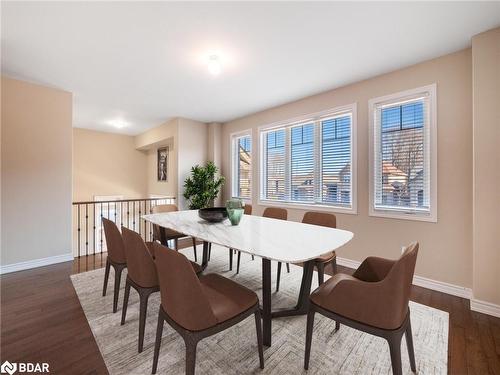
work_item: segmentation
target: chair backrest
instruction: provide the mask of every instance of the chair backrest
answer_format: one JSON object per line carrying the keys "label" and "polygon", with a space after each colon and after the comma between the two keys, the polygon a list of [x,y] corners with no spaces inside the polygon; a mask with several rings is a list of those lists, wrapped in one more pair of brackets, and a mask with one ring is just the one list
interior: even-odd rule
{"label": "chair backrest", "polygon": [[217,321],[209,302],[203,290],[202,286],[189,261],[183,254],[169,249],[157,243],[154,243],[155,261],[159,276],[161,300],[161,305],[163,309],[176,323],[189,330],[194,331],[202,330],[216,325]]}
{"label": "chair backrest", "polygon": [[408,310],[408,305],[410,297],[411,289],[418,252],[419,246],[418,242],[414,242],[407,246],[399,259],[394,264],[384,279],[381,281],[384,285],[385,292],[390,299],[392,307],[389,314],[393,322],[400,324],[404,321]]}
{"label": "chair backrest", "polygon": [[262,215],[264,217],[278,219],[283,220],[287,220],[287,210],[282,208],[274,207],[266,207]]}
{"label": "chair backrest", "polygon": [[126,263],[126,256],[125,252],[123,239],[121,234],[118,228],[114,222],[106,218],[102,218],[102,222],[103,224],[106,241],[108,256],[113,262],[118,263]]}
{"label": "chair backrest", "polygon": [[124,227],[122,230],[127,260],[128,276],[132,281],[140,286],[145,288],[157,286],[158,284],[158,280],[156,268],[152,257],[146,246],[146,245],[141,236],[137,233]]}
{"label": "chair backrest", "polygon": [[336,216],[330,213],[316,212],[306,212],[303,217],[302,222],[303,223],[321,226],[327,227],[336,228]]}
{"label": "chair backrest", "polygon": [[161,204],[163,205],[159,205],[153,206],[152,211],[154,213],[158,213],[173,212],[178,211],[178,207],[176,205],[172,204]]}
{"label": "chair backrest", "polygon": [[[178,211],[178,207],[176,205],[172,204],[164,204],[160,205],[157,205],[152,208],[152,213],[160,213],[173,212]],[[159,226],[155,224],[153,224],[153,239],[156,241],[165,242],[166,240],[166,236],[163,236],[165,238],[162,238],[162,234],[163,229]]]}
{"label": "chair backrest", "polygon": [[252,213],[252,205],[250,204],[245,204],[244,209],[244,214],[249,215],[253,214]]}

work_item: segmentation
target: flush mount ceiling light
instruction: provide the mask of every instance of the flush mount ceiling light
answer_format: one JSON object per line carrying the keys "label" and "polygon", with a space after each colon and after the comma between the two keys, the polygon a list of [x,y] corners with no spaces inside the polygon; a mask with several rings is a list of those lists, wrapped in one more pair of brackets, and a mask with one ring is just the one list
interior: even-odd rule
{"label": "flush mount ceiling light", "polygon": [[216,76],[220,74],[222,69],[219,56],[215,55],[210,55],[208,59],[208,70],[211,75]]}
{"label": "flush mount ceiling light", "polygon": [[119,119],[114,119],[116,120],[111,120],[107,122],[107,124],[114,127],[118,129],[121,129],[126,127],[129,125],[128,123],[124,121]]}

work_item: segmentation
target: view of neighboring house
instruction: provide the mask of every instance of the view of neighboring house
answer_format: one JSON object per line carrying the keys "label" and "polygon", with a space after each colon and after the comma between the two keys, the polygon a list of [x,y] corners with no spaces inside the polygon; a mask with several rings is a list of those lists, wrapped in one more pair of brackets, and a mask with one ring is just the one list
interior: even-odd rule
{"label": "view of neighboring house", "polygon": [[251,199],[252,174],[251,163],[252,159],[251,154],[251,139],[248,137],[243,137],[238,139],[238,143],[237,145],[238,149],[237,153],[239,162],[238,174],[237,175],[239,190],[239,194],[237,194],[238,197],[246,199]]}

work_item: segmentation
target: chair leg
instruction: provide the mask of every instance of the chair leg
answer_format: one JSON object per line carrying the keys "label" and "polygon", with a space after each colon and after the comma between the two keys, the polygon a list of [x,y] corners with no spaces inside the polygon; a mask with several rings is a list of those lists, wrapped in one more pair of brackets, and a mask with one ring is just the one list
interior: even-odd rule
{"label": "chair leg", "polygon": [[156,336],[155,344],[153,361],[152,374],[156,374],[157,368],[160,349],[162,336],[164,321],[163,317],[162,316],[161,310],[160,309],[158,316],[158,320]]}
{"label": "chair leg", "polygon": [[118,301],[120,286],[121,280],[121,276],[123,269],[123,267],[119,266],[118,267],[114,267],[115,273],[114,295],[113,306],[113,312],[114,314],[117,310]]}
{"label": "chair leg", "polygon": [[131,286],[127,277],[125,288],[125,292],[124,296],[122,312],[121,325],[124,325],[126,317],[128,305],[130,290]]}
{"label": "chair leg", "polygon": [[251,255],[251,259],[254,260],[254,255]]}
{"label": "chair leg", "polygon": [[239,274],[240,267],[241,253],[242,252],[238,251],[237,256],[237,272],[235,273]]}
{"label": "chair leg", "polygon": [[209,243],[208,254],[208,259],[210,262],[211,256],[211,248],[212,246],[211,245],[213,244]]}
{"label": "chair leg", "polygon": [[277,293],[279,290],[280,283],[281,269],[282,263],[280,262],[278,262],[277,273],[276,291]]}
{"label": "chair leg", "polygon": [[230,248],[229,251],[229,269],[231,272],[233,265],[233,249]]}
{"label": "chair leg", "polygon": [[290,267],[289,263],[286,263],[287,273],[290,273]]}
{"label": "chair leg", "polygon": [[194,375],[195,373],[196,361],[196,356],[197,342],[195,341],[185,340],[186,352],[186,375]]}
{"label": "chair leg", "polygon": [[411,326],[410,320],[408,320],[408,324],[406,328],[405,335],[407,346],[409,356],[410,364],[412,372],[416,372],[416,366],[414,350],[414,349]]}
{"label": "chair leg", "polygon": [[389,344],[391,360],[392,368],[393,375],[402,375],[401,351],[401,336],[392,335],[386,338]]}
{"label": "chair leg", "polygon": [[338,272],[337,267],[336,257],[334,257],[331,262],[332,267],[333,271],[333,274],[336,274]]}
{"label": "chair leg", "polygon": [[140,304],[139,327],[139,334],[138,347],[138,351],[140,354],[143,350],[144,335],[146,319],[148,299],[150,294],[149,292],[139,292],[140,298]]}
{"label": "chair leg", "polygon": [[179,250],[178,245],[178,240],[176,237],[174,240],[174,248],[177,252]]}
{"label": "chair leg", "polygon": [[305,351],[304,368],[306,370],[308,370],[309,365],[310,355],[312,340],[313,328],[315,311],[311,308],[310,307],[307,318],[306,335]]}
{"label": "chair leg", "polygon": [[194,254],[195,262],[197,262],[197,255],[196,240],[193,236],[192,238],[193,246]]}
{"label": "chair leg", "polygon": [[324,263],[320,262],[319,261],[316,265],[318,272],[318,285],[322,285],[324,282]]}
{"label": "chair leg", "polygon": [[337,321],[336,320],[335,329],[337,332],[340,328],[340,323]]}
{"label": "chair leg", "polygon": [[263,345],[262,329],[261,324],[261,316],[260,309],[259,307],[255,310],[254,317],[255,315],[255,319],[257,338],[258,352],[259,356],[260,368],[264,369]]}
{"label": "chair leg", "polygon": [[103,288],[103,292],[102,296],[104,296],[106,295],[108,280],[109,279],[110,267],[111,266],[109,260],[110,259],[106,259],[105,275],[104,280]]}

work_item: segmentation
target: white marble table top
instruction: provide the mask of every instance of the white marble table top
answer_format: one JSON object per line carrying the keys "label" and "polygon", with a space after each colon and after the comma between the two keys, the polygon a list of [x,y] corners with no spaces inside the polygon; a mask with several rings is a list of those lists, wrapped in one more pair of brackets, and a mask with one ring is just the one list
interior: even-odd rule
{"label": "white marble table top", "polygon": [[221,223],[209,223],[199,218],[196,210],[143,215],[142,218],[150,222],[208,242],[220,245],[260,257],[282,262],[293,263],[302,262],[313,259],[339,248],[352,239],[353,233],[348,231],[290,221],[279,220],[250,215],[243,215],[240,224],[232,227],[228,219]]}

